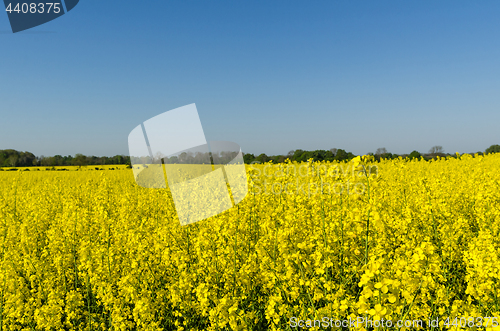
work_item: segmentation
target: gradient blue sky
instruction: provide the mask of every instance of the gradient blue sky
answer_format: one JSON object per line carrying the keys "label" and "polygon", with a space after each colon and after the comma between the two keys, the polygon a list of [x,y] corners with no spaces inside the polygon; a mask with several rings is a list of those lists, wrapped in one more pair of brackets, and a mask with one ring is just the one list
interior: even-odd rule
{"label": "gradient blue sky", "polygon": [[12,148],[42,155],[103,155],[128,154],[127,139],[129,132],[140,123],[158,114],[187,104],[196,103],[207,139],[235,141],[248,153],[284,154],[293,149],[319,149],[342,148],[357,154],[365,154],[383,146],[392,153],[426,152],[434,145],[442,145],[446,152],[478,152],[500,141],[500,2],[496,1],[244,1],[110,1],[82,0],[74,10],[58,19],[25,32],[11,34],[6,12],[0,16],[0,149]]}

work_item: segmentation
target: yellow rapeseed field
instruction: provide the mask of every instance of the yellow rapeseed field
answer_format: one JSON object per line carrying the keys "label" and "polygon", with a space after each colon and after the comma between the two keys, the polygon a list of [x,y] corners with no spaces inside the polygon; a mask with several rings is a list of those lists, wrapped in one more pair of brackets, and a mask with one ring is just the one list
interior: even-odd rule
{"label": "yellow rapeseed field", "polygon": [[[500,154],[465,156],[430,161],[397,159],[374,162],[369,156],[342,163],[319,162],[247,165],[249,193],[241,203],[224,213],[187,226],[180,226],[169,189],[150,189],[137,186],[131,169],[100,171],[0,171],[0,330],[295,330],[304,327],[352,330],[456,329],[460,324],[469,330],[494,330],[500,316]],[[382,320],[391,321],[392,327],[376,324]],[[351,323],[362,319],[371,323]]]}

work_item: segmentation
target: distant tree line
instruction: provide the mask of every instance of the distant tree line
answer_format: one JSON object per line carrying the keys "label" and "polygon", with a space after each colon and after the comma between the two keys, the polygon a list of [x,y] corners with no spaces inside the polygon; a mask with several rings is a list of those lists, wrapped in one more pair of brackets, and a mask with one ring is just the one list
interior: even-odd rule
{"label": "distant tree line", "polygon": [[301,149],[293,150],[289,151],[287,155],[283,155],[269,156],[263,153],[257,156],[253,154],[244,154],[244,161],[246,164],[255,163],[263,163],[271,161],[275,163],[280,163],[285,162],[288,158],[292,161],[303,162],[312,159],[315,161],[332,161],[336,160],[338,161],[349,160],[355,157],[353,153],[340,149],[333,148],[329,150],[324,150],[306,151]]}
{"label": "distant tree line", "polygon": [[162,163],[167,164],[209,164],[213,163],[216,164],[226,164],[232,161],[240,153],[233,151],[221,151],[216,153],[206,152],[182,152],[181,154],[168,157],[166,157],[160,153],[153,157],[152,163],[150,156],[138,157],[132,157],[131,160],[133,164],[147,164],[149,163],[158,164]]}
{"label": "distant tree line", "polygon": [[[280,163],[284,162],[288,159],[299,162],[307,161],[312,158],[315,161],[339,161],[350,160],[356,156],[353,153],[340,149],[333,148],[329,150],[304,151],[300,149],[291,151],[286,155],[269,156],[265,154],[261,154],[257,156],[253,154],[244,154],[244,160],[246,164],[255,163],[262,163],[272,161],[275,163]],[[433,146],[428,153],[421,153],[417,151],[413,151],[409,154],[395,154],[388,152],[386,148],[378,148],[375,153],[368,153],[368,155],[372,155],[377,162],[383,159],[396,159],[400,157],[410,159],[419,159],[430,160],[438,157],[448,157],[446,156],[456,157],[456,154],[445,153],[442,146]],[[493,153],[500,153],[500,145],[492,145],[483,152],[479,152],[475,153],[481,155]],[[469,154],[474,155],[474,152]]]}
{"label": "distant tree line", "polygon": [[[129,156],[123,155],[116,155],[112,157],[108,157],[86,156],[82,154],[77,154],[74,156],[65,156],[57,155],[48,157],[42,156],[38,157],[29,152],[22,152],[11,149],[0,150],[0,167],[62,166],[112,165],[131,165],[131,160]],[[353,159],[355,155],[342,149],[333,148],[329,150],[322,150],[308,151],[300,149],[290,151],[285,155],[281,155],[269,156],[264,153],[257,156],[249,153],[243,155],[244,163],[248,164],[255,163],[263,163],[271,161],[274,163],[283,163],[288,159],[292,161],[302,162],[312,159],[315,161],[344,161]],[[216,154],[208,153],[185,153],[167,158],[163,158],[163,163],[169,164],[182,163],[192,164],[207,163],[210,159],[216,164],[227,164],[238,155],[234,152],[221,152]],[[455,154],[444,153],[443,146],[433,146],[428,153],[421,154],[419,151],[413,151],[409,154],[401,154],[401,155],[389,153],[385,148],[378,148],[375,153],[367,153],[379,161],[382,159],[393,159],[401,157],[411,159],[419,158],[423,157],[426,161],[437,157],[456,156]],[[500,153],[500,145],[496,144],[489,147],[484,152],[476,152],[480,155],[495,153]],[[144,160],[140,159],[134,159],[134,164],[148,162],[146,158]],[[157,163],[161,162],[161,156],[158,156],[153,163]]]}
{"label": "distant tree line", "polygon": [[490,147],[485,150],[485,154],[496,153],[500,153],[500,145],[496,144],[495,145],[491,145]]}
{"label": "distant tree line", "polygon": [[43,166],[76,166],[99,165],[119,165],[130,164],[130,156],[118,155],[111,157],[106,157],[86,156],[82,154],[77,154],[74,156],[65,156],[57,155],[49,157],[42,156],[38,157],[29,152],[21,152],[12,149],[0,150],[0,167],[20,167]]}

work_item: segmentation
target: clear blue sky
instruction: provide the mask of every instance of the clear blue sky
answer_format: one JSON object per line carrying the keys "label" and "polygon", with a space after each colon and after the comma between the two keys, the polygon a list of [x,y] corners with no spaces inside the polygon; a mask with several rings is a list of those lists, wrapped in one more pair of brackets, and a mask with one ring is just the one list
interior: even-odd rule
{"label": "clear blue sky", "polygon": [[478,152],[500,141],[500,1],[269,1],[164,1],[110,1],[82,0],[75,9],[58,19],[25,32],[11,34],[6,13],[0,14],[0,149],[12,148],[42,155],[103,155],[128,154],[127,139],[129,132],[140,123],[165,111],[196,102],[207,139],[235,141],[248,153],[284,154],[293,149],[319,149],[342,148],[357,154],[365,154],[383,146],[392,153],[426,152],[434,145],[442,145],[446,152]]}

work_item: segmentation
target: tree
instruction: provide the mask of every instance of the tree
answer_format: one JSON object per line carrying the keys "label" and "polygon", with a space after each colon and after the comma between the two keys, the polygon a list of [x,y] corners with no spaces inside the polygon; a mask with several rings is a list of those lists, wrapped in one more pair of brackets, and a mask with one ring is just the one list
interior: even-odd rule
{"label": "tree", "polygon": [[18,156],[16,155],[12,155],[8,158],[8,162],[11,167],[16,167],[18,160]]}
{"label": "tree", "polygon": [[432,157],[439,156],[437,155],[442,156],[444,155],[444,150],[442,146],[435,145],[437,146],[433,146],[429,151],[429,153]]}
{"label": "tree", "polygon": [[378,162],[379,161],[383,158],[386,159],[392,159],[393,157],[392,153],[387,152],[387,149],[384,147],[380,148],[378,148],[375,153],[375,158]]}
{"label": "tree", "polygon": [[335,154],[330,150],[326,151],[326,152],[324,156],[324,160],[327,161],[333,161],[334,159]]}
{"label": "tree", "polygon": [[259,162],[261,163],[264,163],[268,161],[269,161],[269,157],[264,153],[261,154],[254,160]]}
{"label": "tree", "polygon": [[249,164],[255,160],[255,158],[254,154],[244,154],[243,159],[245,164]]}
{"label": "tree", "polygon": [[492,145],[485,150],[485,154],[496,153],[500,153],[500,145],[496,144],[494,145]]}
{"label": "tree", "polygon": [[411,152],[408,157],[411,159],[413,159],[418,158],[418,160],[421,156],[421,154],[417,151],[415,150]]}
{"label": "tree", "polygon": [[375,155],[379,156],[379,157],[385,154],[387,154],[387,151],[385,147],[381,147],[383,148],[378,148],[375,153]]}
{"label": "tree", "polygon": [[325,150],[315,150],[312,154],[314,161],[321,161],[325,160],[326,155],[327,151]]}
{"label": "tree", "polygon": [[29,166],[33,165],[33,161],[36,159],[35,155],[29,152],[21,152],[20,154],[19,152],[18,166]]}
{"label": "tree", "polygon": [[87,165],[87,157],[84,155],[79,153],[77,154],[76,154],[74,159],[75,165],[81,166],[86,165]]}
{"label": "tree", "polygon": [[340,161],[349,159],[349,153],[342,149],[338,149],[335,155],[335,158],[333,159]]}
{"label": "tree", "polygon": [[287,156],[282,155],[278,155],[273,157],[272,158],[273,162],[276,163],[283,163],[285,161],[286,157]]}
{"label": "tree", "polygon": [[53,162],[52,166],[60,166],[64,165],[64,158],[60,155],[55,155],[53,158]]}
{"label": "tree", "polygon": [[189,156],[187,152],[183,152],[178,156],[179,160],[179,163],[183,164],[187,164],[188,162],[188,160]]}
{"label": "tree", "polygon": [[305,151],[300,149],[296,149],[298,150],[295,150],[293,156],[292,155],[292,160],[295,161],[300,162],[302,159],[302,155]]}

